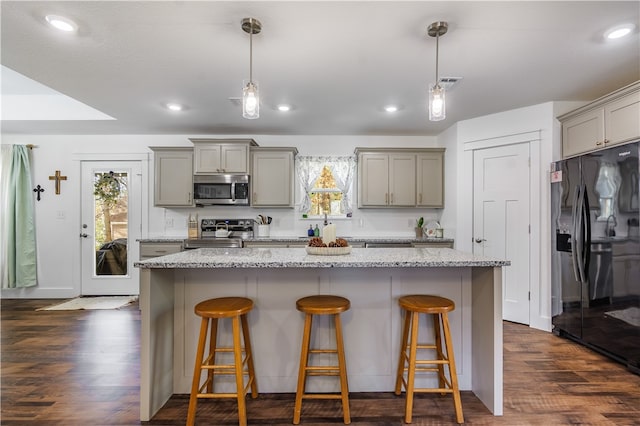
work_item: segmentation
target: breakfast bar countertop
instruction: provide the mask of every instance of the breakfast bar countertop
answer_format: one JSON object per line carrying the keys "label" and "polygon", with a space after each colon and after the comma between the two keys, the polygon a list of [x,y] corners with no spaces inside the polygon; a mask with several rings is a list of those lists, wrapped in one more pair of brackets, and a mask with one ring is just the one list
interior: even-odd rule
{"label": "breakfast bar countertop", "polygon": [[237,249],[215,248],[202,248],[159,257],[134,263],[135,267],[153,269],[206,268],[396,268],[429,267],[496,267],[510,265],[509,261],[495,259],[446,248],[353,248],[349,254],[341,255],[309,255],[304,248],[251,248]]}

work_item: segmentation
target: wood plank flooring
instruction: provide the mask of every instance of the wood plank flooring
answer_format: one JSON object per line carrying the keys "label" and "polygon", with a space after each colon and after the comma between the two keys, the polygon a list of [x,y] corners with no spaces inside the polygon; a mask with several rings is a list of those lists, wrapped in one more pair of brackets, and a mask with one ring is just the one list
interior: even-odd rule
{"label": "wood plank flooring", "polygon": [[[140,316],[136,305],[117,310],[99,311],[34,311],[55,302],[51,300],[6,300],[1,300],[0,425],[139,425],[139,386]],[[550,334],[516,324],[504,322],[504,374],[505,392],[504,417],[493,417],[471,392],[462,392],[463,408],[467,425],[640,425],[640,376],[588,349]],[[404,399],[391,393],[351,393],[352,425],[364,426],[401,425]],[[262,394],[255,401],[248,397],[247,410],[249,424],[272,425],[291,425],[294,401],[294,394]],[[413,425],[441,425],[456,424],[451,396],[422,394],[416,396]],[[306,400],[303,404],[302,425],[330,425],[343,424],[339,401]],[[199,401],[197,417],[197,425],[237,425],[236,405],[234,401]],[[181,425],[185,424],[188,401],[187,395],[175,395],[148,425]]]}

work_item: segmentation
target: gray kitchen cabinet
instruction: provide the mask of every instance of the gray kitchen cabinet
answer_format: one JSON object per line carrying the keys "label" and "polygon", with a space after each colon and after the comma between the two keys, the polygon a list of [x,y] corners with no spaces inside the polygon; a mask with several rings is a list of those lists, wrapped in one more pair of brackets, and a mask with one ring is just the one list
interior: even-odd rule
{"label": "gray kitchen cabinet", "polygon": [[254,207],[285,207],[290,208],[294,206],[294,158],[298,152],[295,147],[256,147],[251,149],[251,205]]}
{"label": "gray kitchen cabinet", "polygon": [[298,242],[272,241],[244,241],[244,248],[304,248],[308,243],[308,241],[304,239]]}
{"label": "gray kitchen cabinet", "polygon": [[190,139],[194,145],[194,174],[249,174],[249,146],[258,146],[253,139]]}
{"label": "gray kitchen cabinet", "polygon": [[417,207],[444,208],[444,154],[445,148],[442,149],[434,149],[430,152],[425,152],[417,154],[416,160],[417,186]]}
{"label": "gray kitchen cabinet", "polygon": [[640,137],[640,82],[636,82],[597,100],[576,110],[558,117],[562,124],[562,135],[563,157],[565,158],[633,140]]}
{"label": "gray kitchen cabinet", "polygon": [[391,207],[395,208],[418,207],[436,207],[440,208],[444,206],[444,148],[355,148],[358,156],[358,208],[370,208]]}
{"label": "gray kitchen cabinet", "polygon": [[163,207],[188,207],[193,206],[193,199],[192,195],[193,187],[193,149],[186,147],[149,147],[154,153],[154,206]]}
{"label": "gray kitchen cabinet", "polygon": [[358,206],[362,208],[371,207],[414,207],[416,203],[416,154],[411,152],[365,152],[359,148],[358,170],[359,186]]}
{"label": "gray kitchen cabinet", "polygon": [[182,243],[178,242],[140,242],[140,260],[144,260],[161,256],[177,253],[182,251],[183,247]]}
{"label": "gray kitchen cabinet", "polygon": [[427,242],[414,242],[412,243],[412,247],[419,248],[449,248],[453,249],[454,247],[454,242],[452,241],[431,241]]}

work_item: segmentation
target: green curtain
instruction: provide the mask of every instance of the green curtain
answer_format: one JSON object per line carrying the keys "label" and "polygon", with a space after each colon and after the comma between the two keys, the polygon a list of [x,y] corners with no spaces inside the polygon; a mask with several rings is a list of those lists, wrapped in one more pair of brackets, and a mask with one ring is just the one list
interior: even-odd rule
{"label": "green curtain", "polygon": [[1,226],[2,238],[2,289],[33,286],[37,284],[36,263],[36,248],[34,218],[33,195],[31,181],[29,151],[27,147],[22,145],[5,146],[2,149],[2,168],[1,172],[2,186],[2,222]]}

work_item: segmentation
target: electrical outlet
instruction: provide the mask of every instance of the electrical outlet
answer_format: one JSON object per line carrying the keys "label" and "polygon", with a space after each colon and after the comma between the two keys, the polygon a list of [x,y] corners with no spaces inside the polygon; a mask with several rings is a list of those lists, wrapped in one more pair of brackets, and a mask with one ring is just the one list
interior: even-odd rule
{"label": "electrical outlet", "polygon": [[174,224],[173,218],[165,218],[165,227],[170,228],[171,228],[175,225]]}
{"label": "electrical outlet", "polygon": [[57,219],[64,220],[66,217],[65,211],[57,211],[56,214]]}

